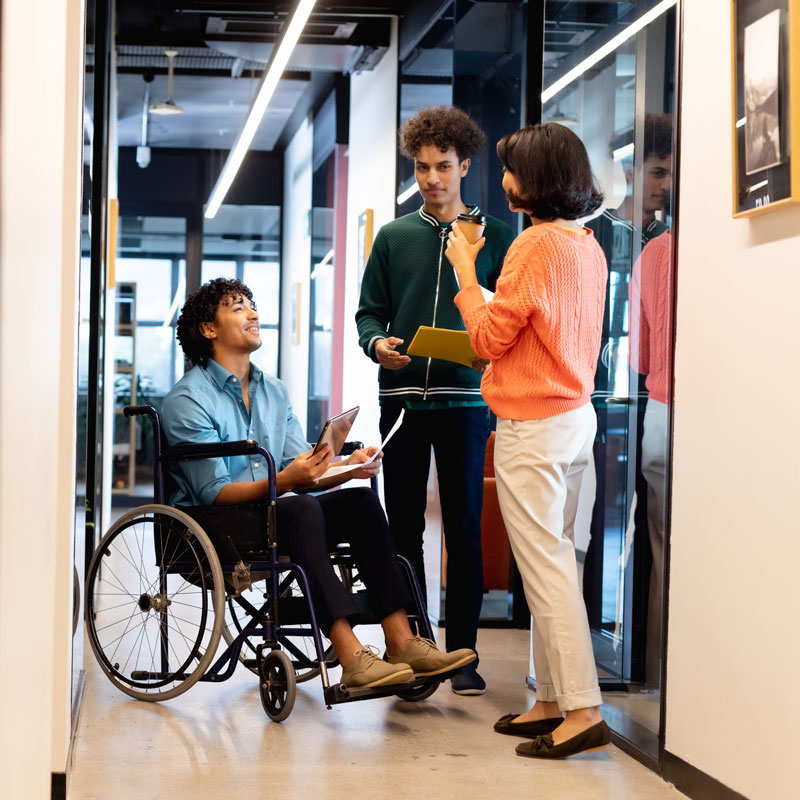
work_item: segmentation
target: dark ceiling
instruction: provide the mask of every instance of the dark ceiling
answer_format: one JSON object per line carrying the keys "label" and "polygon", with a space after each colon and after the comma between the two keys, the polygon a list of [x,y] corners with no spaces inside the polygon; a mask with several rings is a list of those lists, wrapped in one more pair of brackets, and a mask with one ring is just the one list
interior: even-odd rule
{"label": "dark ceiling", "polygon": [[[245,0],[117,0],[115,28],[117,83],[118,138],[120,147],[142,145],[142,125],[146,91],[149,87],[149,103],[163,103],[168,99],[166,49],[178,51],[174,63],[174,101],[184,112],[165,116],[149,114],[147,136],[148,146],[225,150],[231,148],[242,126],[271,53],[294,7],[294,3]],[[403,14],[406,3],[352,0],[342,3],[317,3],[300,39],[252,145],[253,150],[283,149],[305,115],[317,106],[332,87],[334,76],[373,69],[390,44],[390,16]],[[94,65],[90,47],[87,66]]]}

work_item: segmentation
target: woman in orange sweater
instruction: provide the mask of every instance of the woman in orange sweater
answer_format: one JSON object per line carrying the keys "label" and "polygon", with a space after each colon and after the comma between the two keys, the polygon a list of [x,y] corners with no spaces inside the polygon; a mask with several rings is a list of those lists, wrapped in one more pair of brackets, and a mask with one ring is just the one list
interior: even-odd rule
{"label": "woman in orange sweater", "polygon": [[461,285],[455,300],[479,357],[491,359],[480,386],[485,400],[498,417],[494,458],[499,501],[532,616],[533,653],[538,697],[529,712],[502,716],[494,726],[497,732],[532,738],[515,749],[519,755],[540,758],[560,758],[608,744],[611,735],[599,711],[601,700],[586,611],[578,582],[573,537],[581,481],[591,457],[597,422],[590,400],[600,345],[607,274],[605,257],[592,232],[578,223],[602,204],[581,139],[564,126],[548,123],[528,127],[501,139],[496,148],[504,167],[503,183],[511,210],[529,214],[532,223],[509,248],[494,297],[487,303],[475,278],[474,261],[484,242],[472,245],[453,227],[446,252]]}

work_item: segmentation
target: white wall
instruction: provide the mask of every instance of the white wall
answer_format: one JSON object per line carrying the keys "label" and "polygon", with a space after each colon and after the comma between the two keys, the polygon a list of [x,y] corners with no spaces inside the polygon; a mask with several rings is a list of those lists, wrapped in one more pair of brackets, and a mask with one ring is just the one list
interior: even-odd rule
{"label": "white wall", "polygon": [[[3,796],[36,800],[50,796],[51,772],[65,771],[69,739],[71,669],[71,596],[74,499],[78,234],[82,169],[83,3],[79,0],[4,0],[2,7],[2,95],[0,145],[2,149],[0,243],[0,643],[0,686],[4,687],[0,729],[0,771]],[[22,35],[34,29],[36,36]]]}
{"label": "white wall", "polygon": [[749,798],[775,800],[796,795],[797,720],[800,716],[800,591],[800,521],[796,503],[800,474],[800,428],[796,421],[800,388],[800,325],[796,322],[800,290],[800,206],[741,221],[731,217],[730,3],[725,0],[685,3],[679,237],[675,416],[666,731],[667,750]]}
{"label": "white wall", "polygon": [[[282,228],[283,239],[280,332],[281,349],[280,377],[287,385],[295,413],[304,429],[307,415],[309,334],[309,307],[311,243],[308,218],[312,201],[312,127],[309,120],[305,120],[285,151]],[[300,296],[299,321],[300,341],[296,344],[292,329],[292,312],[297,282],[300,283]]]}
{"label": "white wall", "polygon": [[345,307],[343,409],[359,404],[361,409],[351,436],[371,445],[380,443],[377,373],[379,366],[365,356],[358,343],[355,315],[358,305],[358,217],[365,209],[373,209],[373,236],[381,226],[394,219],[397,140],[396,117],[397,109],[397,19],[393,23],[391,45],[375,69],[351,77],[348,189],[347,245]]}

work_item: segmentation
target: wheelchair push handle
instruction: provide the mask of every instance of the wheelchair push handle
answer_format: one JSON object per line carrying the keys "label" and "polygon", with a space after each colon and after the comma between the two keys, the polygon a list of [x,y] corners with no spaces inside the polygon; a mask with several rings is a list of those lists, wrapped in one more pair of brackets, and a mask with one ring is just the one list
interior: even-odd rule
{"label": "wheelchair push handle", "polygon": [[155,409],[149,405],[140,405],[136,406],[125,406],[123,409],[123,413],[125,417],[149,415],[152,415],[156,413]]}

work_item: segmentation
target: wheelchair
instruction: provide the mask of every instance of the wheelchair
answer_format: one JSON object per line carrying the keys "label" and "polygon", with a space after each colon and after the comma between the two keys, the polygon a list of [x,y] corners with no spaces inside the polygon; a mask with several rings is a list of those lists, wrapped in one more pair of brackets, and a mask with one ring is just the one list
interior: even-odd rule
{"label": "wheelchair", "polygon": [[[422,678],[407,684],[354,689],[329,680],[328,670],[338,665],[334,652],[321,633],[304,568],[279,557],[276,526],[276,472],[272,455],[253,441],[167,446],[158,411],[150,406],[128,406],[124,410],[125,417],[149,415],[154,429],[154,503],[137,507],[121,516],[102,538],[91,559],[85,587],[85,612],[89,642],[104,674],[122,692],[141,701],[162,701],[177,697],[199,681],[220,682],[230,678],[238,664],[258,675],[260,699],[266,715],[277,723],[287,718],[294,707],[297,683],[321,677],[325,706],[393,695],[409,701],[426,700],[451,673]],[[269,479],[268,499],[231,516],[231,524],[202,525],[185,510],[166,505],[169,463],[189,460],[257,454],[265,458]],[[365,590],[358,590],[358,576],[346,545],[331,553],[331,559],[360,610],[356,624],[375,623]],[[398,556],[414,604],[408,610],[410,626],[423,636],[434,639],[417,577],[407,558]],[[226,505],[207,507],[225,518]],[[363,445],[349,442],[347,453]],[[216,657],[222,639],[225,650]]]}

